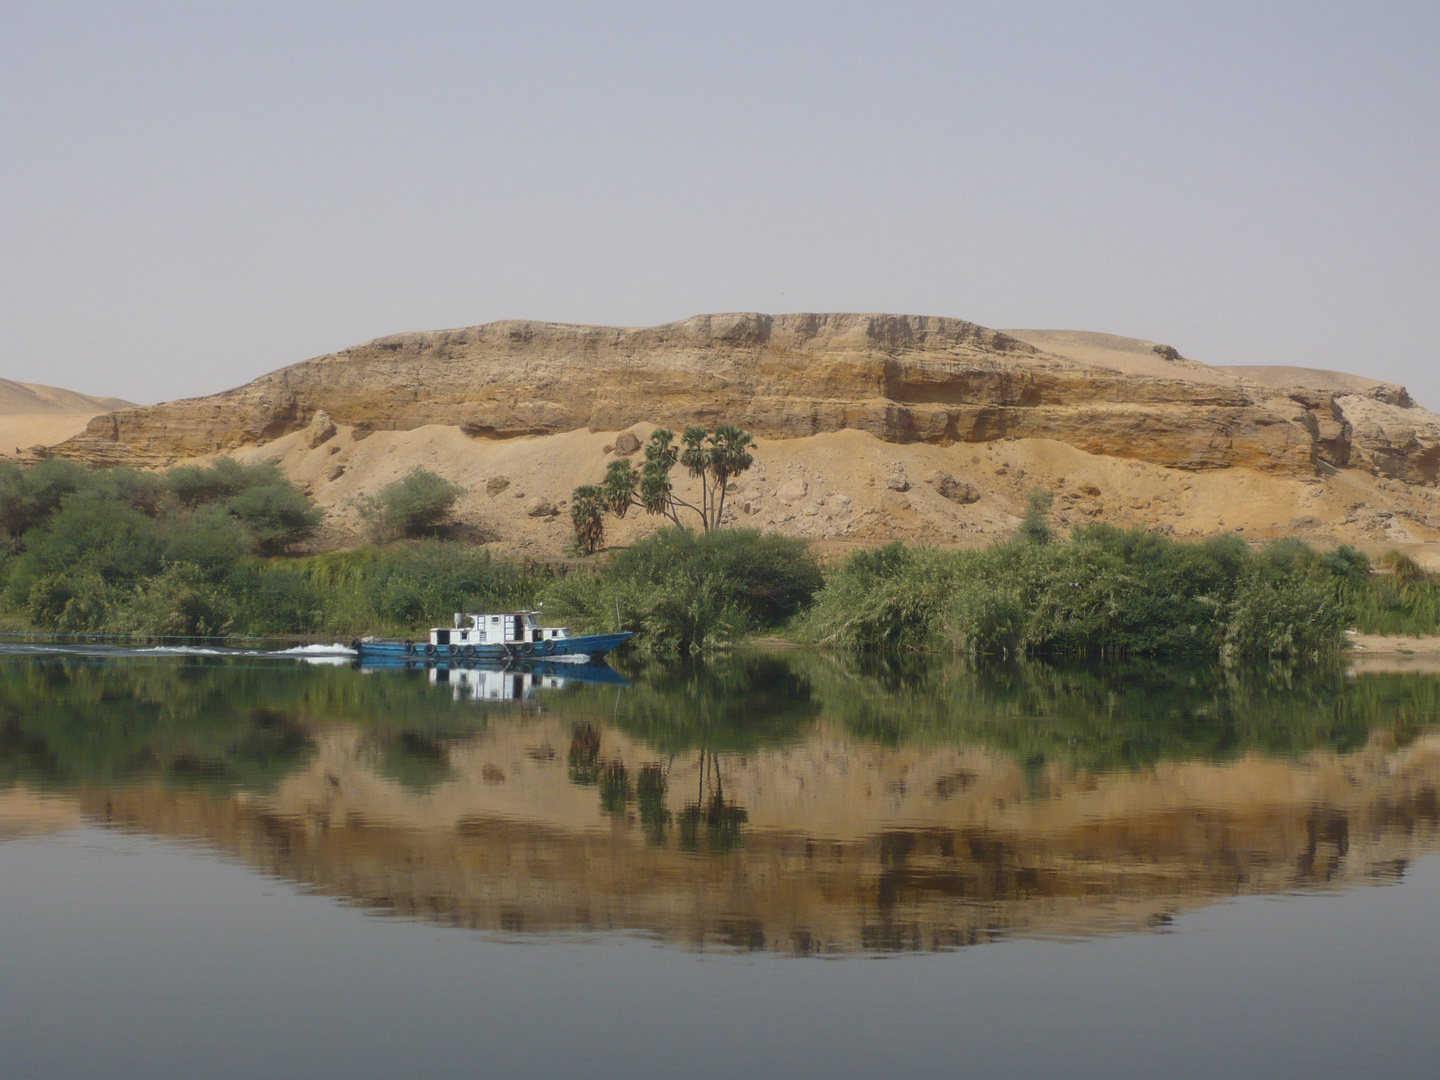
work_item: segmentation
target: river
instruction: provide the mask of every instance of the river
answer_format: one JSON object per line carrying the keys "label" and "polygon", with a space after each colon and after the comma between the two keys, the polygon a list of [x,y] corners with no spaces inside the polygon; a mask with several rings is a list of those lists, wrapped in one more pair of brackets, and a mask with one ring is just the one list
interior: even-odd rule
{"label": "river", "polygon": [[691,664],[620,663],[618,672],[358,671],[336,656],[147,655],[90,648],[83,654],[0,654],[0,1036],[7,1077],[454,1076],[1406,1076],[1427,1073],[1440,1049],[1440,676],[1336,669],[1024,665],[980,673],[942,661],[855,661],[810,651],[752,652]]}

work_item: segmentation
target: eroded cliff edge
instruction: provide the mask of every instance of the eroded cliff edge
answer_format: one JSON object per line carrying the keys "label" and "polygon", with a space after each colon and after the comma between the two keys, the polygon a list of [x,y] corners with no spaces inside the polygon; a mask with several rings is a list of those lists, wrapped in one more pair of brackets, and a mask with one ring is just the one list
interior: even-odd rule
{"label": "eroded cliff edge", "polygon": [[[996,331],[957,319],[901,314],[705,315],[646,329],[509,321],[463,329],[391,336],[290,366],[222,394],[108,413],[50,452],[90,463],[157,467],[221,452],[274,457],[333,510],[336,529],[345,526],[347,501],[388,478],[400,462],[453,464],[459,481],[470,486],[502,472],[533,501],[523,507],[476,499],[469,508],[502,541],[536,532],[537,551],[563,546],[563,523],[533,513],[535,497],[559,507],[570,487],[604,471],[596,459],[621,430],[736,422],[755,432],[767,448],[756,478],[777,490],[736,504],[761,527],[864,540],[894,534],[943,542],[1003,534],[1025,486],[1074,481],[1073,515],[1193,532],[1238,527],[1218,501],[1212,511],[1163,495],[1168,478],[1243,475],[1336,489],[1328,502],[1305,490],[1251,490],[1250,532],[1308,528],[1312,519],[1339,537],[1421,541],[1440,525],[1434,494],[1440,467],[1440,418],[1414,404],[1402,387],[1309,368],[1210,368],[1157,343],[1066,331]],[[914,491],[935,470],[953,472],[987,500],[972,508]],[[854,500],[855,515],[781,495],[790,480]],[[844,476],[843,447],[858,436],[870,439],[873,477]],[[883,490],[897,467],[915,473],[887,495]],[[907,507],[926,520],[906,529]],[[856,515],[875,503],[868,528]],[[858,483],[880,492],[873,498],[851,489]],[[1114,472],[1127,462],[1145,475]]]}
{"label": "eroded cliff edge", "polygon": [[86,461],[157,465],[270,440],[305,426],[323,409],[336,423],[377,430],[407,430],[430,424],[453,425],[474,436],[550,435],[578,429],[617,430],[645,421],[676,426],[733,421],[771,438],[794,438],[853,428],[890,442],[986,442],[1004,438],[1053,438],[1087,451],[1191,469],[1244,465],[1282,471],[1313,470],[1321,460],[1348,466],[1358,449],[1405,481],[1435,482],[1438,448],[1365,437],[1375,422],[1358,427],[1347,415],[1351,399],[1402,412],[1411,404],[1403,389],[1383,386],[1368,398],[1322,391],[1296,394],[1235,378],[1201,382],[1182,364],[1167,379],[1078,362],[966,321],[921,315],[708,315],[653,328],[629,329],[505,321],[461,330],[395,335],[284,368],[224,394],[108,413],[55,452]]}

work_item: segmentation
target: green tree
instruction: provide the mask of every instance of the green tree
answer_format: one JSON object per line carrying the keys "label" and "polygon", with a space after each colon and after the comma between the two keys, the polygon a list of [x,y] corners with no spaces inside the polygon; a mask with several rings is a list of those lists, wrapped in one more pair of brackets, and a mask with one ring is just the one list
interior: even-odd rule
{"label": "green tree", "polygon": [[604,544],[604,512],[607,507],[606,494],[600,485],[584,485],[573,490],[571,502],[571,517],[578,548],[585,555],[593,554]]}
{"label": "green tree", "polygon": [[28,530],[47,521],[59,508],[65,497],[85,487],[89,479],[89,473],[83,466],[61,459],[47,458],[24,470],[11,462],[0,466],[0,534],[0,538],[12,544]]}
{"label": "green tree", "polygon": [[381,541],[437,534],[449,526],[454,505],[465,493],[465,489],[422,467],[417,467],[403,477],[383,487],[374,495],[360,501],[359,508],[362,518],[366,519],[375,538]]}
{"label": "green tree", "polygon": [[1054,537],[1048,518],[1054,499],[1053,494],[1042,489],[1036,488],[1028,492],[1026,498],[1026,511],[1021,524],[1017,530],[1017,537],[1034,544],[1040,545],[1049,544]]}
{"label": "green tree", "polygon": [[244,525],[261,553],[274,554],[313,535],[324,516],[324,510],[316,506],[304,493],[288,482],[279,482],[250,487],[229,501],[229,512]]}
{"label": "green tree", "polygon": [[[666,517],[682,528],[681,510],[690,511],[699,518],[703,532],[720,528],[730,481],[753,466],[755,441],[751,434],[734,425],[720,425],[712,433],[701,427],[686,428],[677,446],[673,431],[657,427],[645,447],[644,465],[637,472],[628,459],[611,462],[602,484],[577,488],[572,497],[572,522],[576,525],[577,542],[582,549],[591,550],[581,533],[581,526],[593,531],[595,506],[623,518],[631,507],[639,507],[648,514]],[[674,491],[671,473],[678,463],[691,477],[700,481],[701,491],[698,505],[682,498]],[[575,514],[581,491],[593,488],[594,492],[582,515]]]}

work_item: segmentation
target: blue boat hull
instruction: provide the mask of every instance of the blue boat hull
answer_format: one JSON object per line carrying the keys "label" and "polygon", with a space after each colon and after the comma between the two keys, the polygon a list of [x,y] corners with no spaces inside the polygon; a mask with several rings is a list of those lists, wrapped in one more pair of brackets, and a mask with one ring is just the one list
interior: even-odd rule
{"label": "blue boat hull", "polygon": [[633,632],[626,631],[611,634],[589,635],[557,639],[540,643],[523,643],[504,645],[431,646],[425,643],[396,640],[359,641],[354,643],[361,666],[374,662],[475,663],[500,663],[522,661],[551,661],[567,657],[572,663],[578,660],[599,660],[631,637]]}

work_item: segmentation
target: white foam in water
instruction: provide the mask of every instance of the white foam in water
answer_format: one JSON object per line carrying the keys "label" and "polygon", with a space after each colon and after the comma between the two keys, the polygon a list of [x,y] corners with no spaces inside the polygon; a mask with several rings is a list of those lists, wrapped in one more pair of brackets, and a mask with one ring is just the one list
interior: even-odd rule
{"label": "white foam in water", "polygon": [[276,651],[278,655],[306,655],[348,657],[356,656],[356,650],[339,642],[327,645],[316,644],[293,647]]}
{"label": "white foam in water", "polygon": [[130,650],[137,654],[162,655],[211,655],[220,656],[232,654],[238,650],[231,649],[203,647],[195,646],[157,646],[153,647],[136,647]]}
{"label": "white foam in water", "polygon": [[260,650],[219,646],[162,645],[158,646],[127,645],[116,642],[0,642],[0,654],[39,655],[58,655],[156,657],[175,656],[255,657],[300,660],[310,664],[341,665],[351,662],[356,655],[355,650],[341,643],[305,645],[276,650]]}

